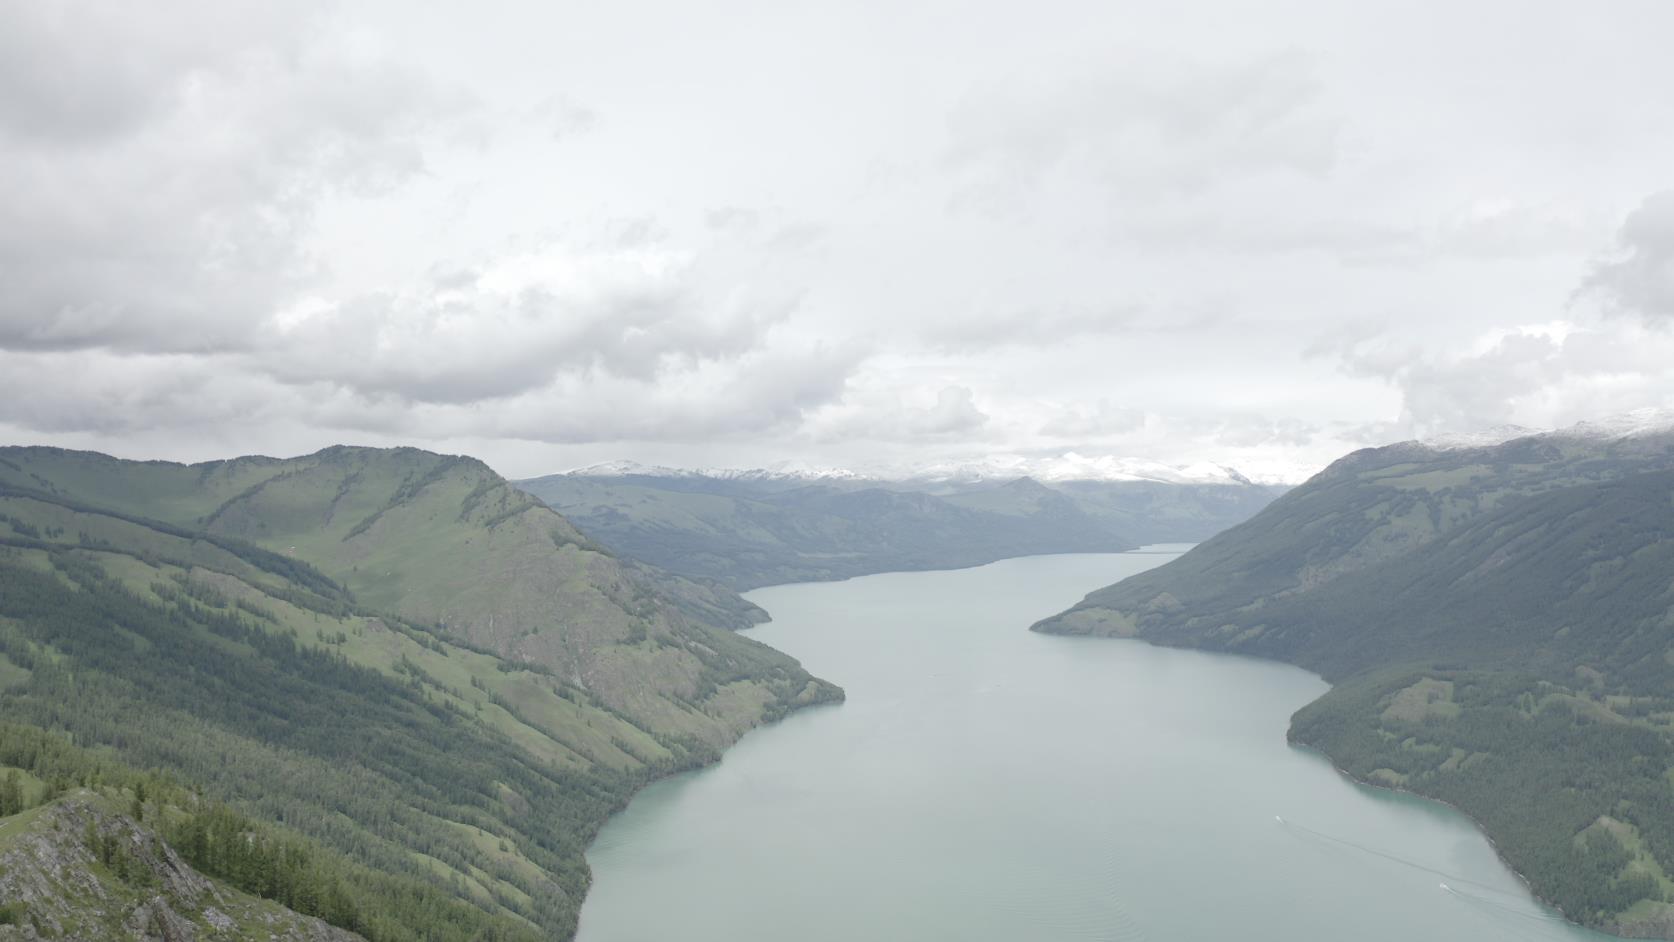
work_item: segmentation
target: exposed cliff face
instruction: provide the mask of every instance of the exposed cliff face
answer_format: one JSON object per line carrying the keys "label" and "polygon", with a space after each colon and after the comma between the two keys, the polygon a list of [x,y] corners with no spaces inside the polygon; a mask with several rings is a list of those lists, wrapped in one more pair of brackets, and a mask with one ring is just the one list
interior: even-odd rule
{"label": "exposed cliff face", "polygon": [[129,817],[109,811],[92,793],[82,792],[32,811],[0,820],[0,942],[45,939],[82,940],[86,942],[205,942],[259,938],[287,942],[358,942],[361,937],[221,885],[192,869],[155,833]]}

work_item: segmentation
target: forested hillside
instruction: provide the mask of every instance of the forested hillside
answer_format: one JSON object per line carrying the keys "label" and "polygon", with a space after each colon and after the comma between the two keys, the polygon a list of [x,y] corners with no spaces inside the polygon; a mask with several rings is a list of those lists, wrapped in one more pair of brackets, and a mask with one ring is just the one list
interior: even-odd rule
{"label": "forested hillside", "polygon": [[1043,631],[1121,636],[1277,658],[1318,670],[1337,685],[1293,720],[1292,739],[1321,749],[1354,777],[1448,800],[1475,816],[1534,889],[1579,922],[1634,934],[1674,936],[1674,597],[1674,436],[1656,434],[1622,438],[1553,433],[1486,448],[1445,450],[1410,444],[1352,454],[1249,521],[1169,564],[1092,594],[1078,606],[1035,627]]}
{"label": "forested hillside", "polygon": [[1050,485],[1026,477],[998,482],[879,481],[863,478],[803,480],[771,475],[712,477],[697,474],[577,472],[518,482],[518,486],[558,510],[612,549],[678,573],[743,590],[770,584],[837,579],[885,571],[963,568],[1015,556],[1051,553],[1124,551],[1149,542],[1200,540],[1249,517],[1283,491],[1284,487],[1248,484],[1175,484],[1155,482],[1074,481]]}
{"label": "forested hillside", "polygon": [[[798,706],[841,697],[788,658],[717,625],[747,620],[753,611],[733,594],[665,576],[600,552],[550,510],[512,489],[477,462],[416,452],[339,449],[287,462],[253,459],[193,466],[122,462],[99,455],[38,449],[0,450],[0,717],[0,764],[20,768],[53,791],[88,785],[117,768],[147,769],[196,797],[171,802],[187,809],[209,801],[243,820],[232,832],[272,834],[275,846],[307,848],[311,871],[337,874],[352,910],[301,910],[377,940],[568,937],[589,878],[582,852],[601,822],[649,778],[711,760],[743,730]],[[38,768],[38,730],[74,741],[80,759],[56,770]],[[207,831],[161,831],[212,845],[229,826],[205,818]],[[281,890],[258,874],[250,891],[271,898]],[[214,874],[213,854],[204,849],[193,865]]]}

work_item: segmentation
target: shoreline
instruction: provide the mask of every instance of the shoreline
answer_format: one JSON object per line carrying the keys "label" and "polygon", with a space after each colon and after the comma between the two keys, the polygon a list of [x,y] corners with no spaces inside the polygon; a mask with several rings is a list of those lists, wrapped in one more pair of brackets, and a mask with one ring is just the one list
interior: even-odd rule
{"label": "shoreline", "polygon": [[585,872],[585,882],[577,907],[577,922],[575,928],[567,938],[573,940],[578,937],[580,930],[580,917],[594,882],[592,866],[588,858],[588,853],[605,827],[625,811],[640,794],[650,787],[719,765],[733,748],[746,737],[759,730],[774,726],[804,711],[816,708],[840,706],[846,701],[846,692],[840,685],[832,684],[838,696],[793,705],[776,716],[765,718],[743,730],[735,739],[694,763],[648,776],[626,792],[621,802],[589,828],[580,858]]}
{"label": "shoreline", "polygon": [[[1667,935],[1648,936],[1630,935],[1608,928],[1585,924],[1574,920],[1558,906],[1535,890],[1528,878],[1506,859],[1498,843],[1478,818],[1451,802],[1402,787],[1360,779],[1340,766],[1335,758],[1320,747],[1292,738],[1293,726],[1286,729],[1285,738],[1289,746],[1307,751],[1323,759],[1340,778],[1357,786],[1376,789],[1421,800],[1445,807],[1471,822],[1472,826],[1488,843],[1500,863],[1524,888],[1531,899],[1547,910],[1558,915],[1566,926],[1622,939],[1667,939]],[[1075,637],[1119,641],[1136,641],[1155,647],[1237,658],[1288,666],[1305,672],[1327,684],[1327,693],[1336,686],[1312,670],[1282,659],[1238,652],[1213,650],[1191,645],[1175,644],[1142,636],[1092,635],[1046,632],[1057,637]],[[1298,712],[1326,695],[1322,694],[1298,708]],[[1637,924],[1618,925],[1616,929],[1629,928]]]}

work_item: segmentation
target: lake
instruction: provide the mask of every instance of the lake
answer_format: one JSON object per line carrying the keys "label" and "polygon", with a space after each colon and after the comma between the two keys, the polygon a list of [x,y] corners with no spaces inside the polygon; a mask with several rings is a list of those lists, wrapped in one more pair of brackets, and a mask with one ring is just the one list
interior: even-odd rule
{"label": "lake", "polygon": [[781,940],[1398,940],[1603,940],[1606,936],[1570,927],[1535,903],[1468,819],[1444,806],[1346,782],[1320,756],[1286,745],[1288,717],[1327,688],[1320,678],[1285,664],[1155,647],[1133,641],[1043,636],[1025,629],[1097,588],[1173,558],[1184,546],[1118,554],[1029,557],[968,570],[885,574],[841,582],[777,586],[748,594],[776,619],[749,632],[847,690],[847,703],[807,710],[747,735],[718,765],[652,785],[606,826],[588,854],[596,881],[581,913],[581,942],[777,942]]}

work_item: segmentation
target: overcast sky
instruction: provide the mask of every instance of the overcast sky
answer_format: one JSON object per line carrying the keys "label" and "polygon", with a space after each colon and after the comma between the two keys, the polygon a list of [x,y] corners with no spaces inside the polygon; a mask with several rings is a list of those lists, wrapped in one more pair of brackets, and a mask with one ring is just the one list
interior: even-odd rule
{"label": "overcast sky", "polygon": [[0,439],[194,461],[243,453],[296,454],[337,442],[405,444],[474,454],[517,477],[613,458],[740,467],[789,459],[846,466],[995,453],[1129,455],[1182,463],[1213,459],[1258,473],[1319,465],[1358,446],[1502,423],[1547,426],[1669,401],[1674,377],[1674,3],[1646,2],[1366,2],[550,3],[66,2],[0,2]]}

